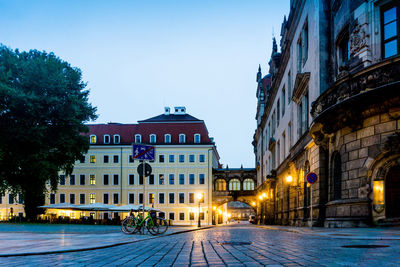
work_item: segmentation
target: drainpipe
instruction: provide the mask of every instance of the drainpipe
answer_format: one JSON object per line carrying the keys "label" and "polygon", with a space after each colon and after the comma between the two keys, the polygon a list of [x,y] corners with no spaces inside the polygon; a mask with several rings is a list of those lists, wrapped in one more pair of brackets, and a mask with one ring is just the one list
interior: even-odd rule
{"label": "drainpipe", "polygon": [[123,166],[122,147],[121,145],[120,152],[120,175],[121,179],[120,184],[120,196],[121,196],[120,200],[120,204],[122,204],[122,203],[123,195],[122,197],[123,189],[122,191],[123,185],[122,186],[123,182]]}

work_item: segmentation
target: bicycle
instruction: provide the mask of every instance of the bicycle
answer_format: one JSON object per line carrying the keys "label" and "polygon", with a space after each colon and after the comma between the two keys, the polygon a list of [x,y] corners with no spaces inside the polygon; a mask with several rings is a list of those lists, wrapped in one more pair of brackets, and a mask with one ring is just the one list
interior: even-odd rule
{"label": "bicycle", "polygon": [[142,227],[146,227],[149,233],[153,235],[157,235],[160,234],[165,233],[168,228],[168,224],[166,220],[164,218],[160,218],[156,217],[156,213],[150,213],[143,219],[141,215],[137,217],[133,216],[130,216],[124,219],[121,223],[121,229],[123,233],[128,234],[134,234],[141,231]]}

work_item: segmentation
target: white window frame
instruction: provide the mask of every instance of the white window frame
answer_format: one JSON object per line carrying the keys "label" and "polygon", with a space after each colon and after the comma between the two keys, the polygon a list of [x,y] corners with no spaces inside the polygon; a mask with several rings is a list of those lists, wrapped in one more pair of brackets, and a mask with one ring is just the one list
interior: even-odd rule
{"label": "white window frame", "polygon": [[[93,204],[97,203],[96,202],[96,193],[89,193],[89,204]],[[91,195],[94,195],[94,202],[92,203],[91,202]]]}
{"label": "white window frame", "polygon": [[[164,137],[164,142],[167,143],[171,143],[171,138],[172,140],[171,135],[172,134],[165,134]],[[167,137],[169,137],[169,141],[167,141]]]}
{"label": "white window frame", "polygon": [[[103,140],[104,144],[110,144],[111,140],[111,136],[108,134],[106,134],[103,136]],[[108,137],[108,142],[106,142],[106,137]]]}
{"label": "white window frame", "polygon": [[[113,137],[113,140],[114,144],[119,144],[121,139],[119,134],[115,134]],[[118,138],[118,140],[115,139]]]}
{"label": "white window frame", "polygon": [[[135,143],[142,143],[142,135],[140,134],[135,134],[135,140],[134,138]],[[139,142],[137,142],[137,138],[139,138]]]}
{"label": "white window frame", "polygon": [[[113,201],[113,204],[119,204],[121,201],[119,196],[121,195],[118,193],[113,193],[112,195],[113,199],[112,203]],[[118,203],[115,203],[114,195],[118,195]]]}
{"label": "white window frame", "polygon": [[[195,134],[194,135],[194,143],[201,143],[201,134],[197,133]],[[198,142],[196,141],[196,137],[198,137]]]}
{"label": "white window frame", "polygon": [[[179,143],[186,143],[186,135],[184,134],[179,134]],[[181,142],[181,137],[183,137],[183,139]]]}
{"label": "white window frame", "polygon": [[[156,143],[157,141],[156,134],[150,134],[149,139],[150,139],[150,143]],[[154,137],[154,142],[152,142],[152,137]]]}
{"label": "white window frame", "polygon": [[108,196],[108,203],[106,204],[110,204],[110,193],[108,192],[103,192],[102,197],[103,197],[102,201],[103,199],[102,203],[105,204],[107,203],[104,203],[104,195],[107,194]]}
{"label": "white window frame", "polygon": [[[96,144],[97,142],[97,136],[95,135],[90,135],[89,140],[90,144]],[[94,142],[92,142],[92,137],[94,137]]]}
{"label": "white window frame", "polygon": [[[134,204],[135,202],[135,192],[128,192],[128,204]],[[130,203],[130,197],[131,193],[133,196],[133,201],[134,202]]]}

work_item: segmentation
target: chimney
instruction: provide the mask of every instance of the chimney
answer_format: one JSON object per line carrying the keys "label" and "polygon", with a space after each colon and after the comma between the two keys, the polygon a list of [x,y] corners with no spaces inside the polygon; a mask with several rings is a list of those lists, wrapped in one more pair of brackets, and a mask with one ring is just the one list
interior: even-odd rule
{"label": "chimney", "polygon": [[175,113],[174,111],[174,115],[185,115],[186,113],[186,108],[181,106],[179,107],[174,107]]}
{"label": "chimney", "polygon": [[164,110],[164,115],[170,115],[170,107],[165,107]]}

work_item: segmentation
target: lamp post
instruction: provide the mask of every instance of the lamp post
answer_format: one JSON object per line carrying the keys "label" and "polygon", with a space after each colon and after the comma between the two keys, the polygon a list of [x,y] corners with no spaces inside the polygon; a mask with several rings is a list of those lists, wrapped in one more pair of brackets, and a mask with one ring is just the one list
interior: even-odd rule
{"label": "lamp post", "polygon": [[200,212],[200,205],[202,198],[203,200],[203,195],[202,193],[198,193],[197,196],[199,208],[198,206],[198,227],[201,227]]}

